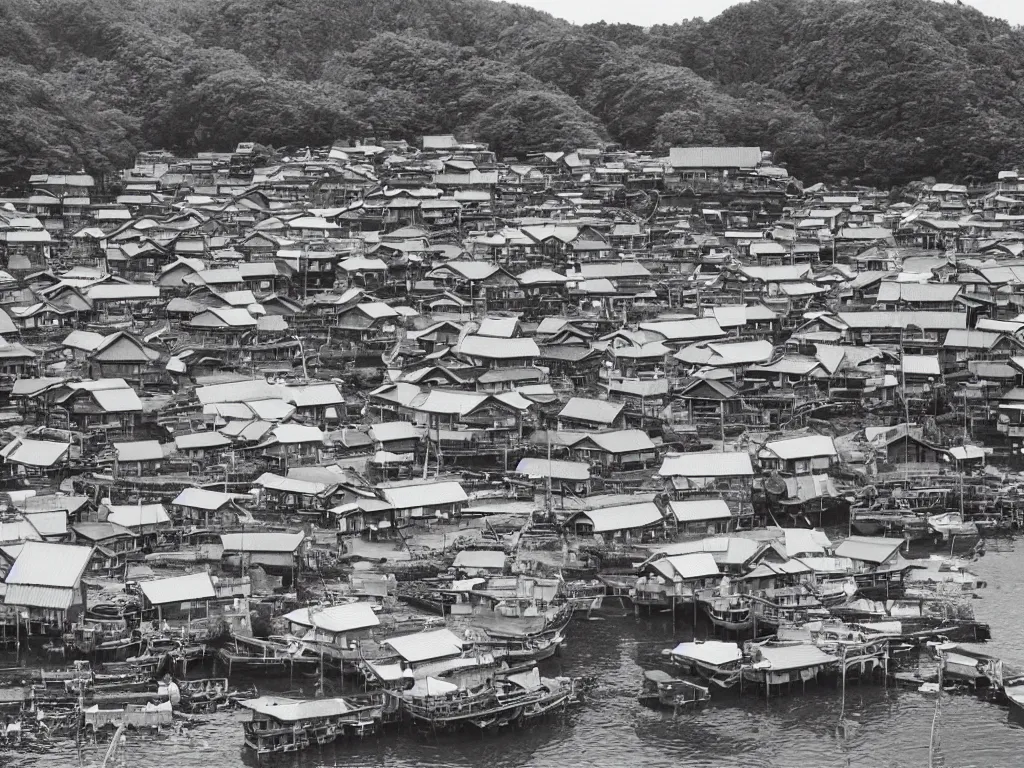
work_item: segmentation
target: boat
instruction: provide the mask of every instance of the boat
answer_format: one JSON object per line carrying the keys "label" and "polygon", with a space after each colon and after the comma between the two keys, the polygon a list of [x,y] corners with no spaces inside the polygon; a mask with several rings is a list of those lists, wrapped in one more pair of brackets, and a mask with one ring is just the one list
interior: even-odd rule
{"label": "boat", "polygon": [[750,629],[753,624],[753,617],[751,611],[751,602],[748,596],[739,594],[723,595],[717,594],[709,597],[698,597],[698,602],[713,624],[717,627],[732,631],[744,631]]}
{"label": "boat", "polygon": [[643,705],[669,707],[674,710],[690,707],[697,708],[707,703],[710,699],[710,692],[708,688],[689,681],[674,677],[661,670],[645,670],[643,677],[643,686],[638,699]]}
{"label": "boat", "polygon": [[306,649],[300,641],[286,642],[279,638],[271,638],[267,640],[244,636],[234,636],[230,645],[218,649],[217,656],[220,661],[228,665],[228,676],[236,669],[284,670],[299,667],[315,667],[321,663],[320,658],[314,655],[305,655]]}
{"label": "boat", "polygon": [[1003,692],[1011,709],[1011,714],[1024,718],[1024,677],[1016,677],[1005,681],[1003,685]]}
{"label": "boat", "polygon": [[349,731],[359,736],[367,730],[368,723],[380,720],[382,699],[376,696],[353,698],[338,697],[315,699],[300,699],[272,696],[262,696],[257,698],[240,701],[240,705],[252,711],[252,720],[243,725],[245,746],[259,756],[300,751],[313,746],[321,746],[335,741]]}
{"label": "boat", "polygon": [[751,598],[758,627],[776,629],[782,624],[800,624],[810,621],[828,618],[829,612],[806,584],[768,589]]}
{"label": "boat", "polygon": [[412,687],[403,691],[387,691],[389,695],[397,698],[402,712],[412,721],[438,729],[451,729],[470,724],[483,729],[492,729],[513,723],[524,724],[528,721],[578,702],[580,681],[568,677],[542,678],[537,667],[525,671],[504,673],[477,684],[462,685],[432,677],[416,680]]}
{"label": "boat", "polygon": [[227,678],[209,678],[205,679],[181,680],[177,682],[181,699],[181,711],[194,714],[211,713],[245,699],[255,698],[257,694],[255,687],[245,690],[231,690]]}
{"label": "boat", "polygon": [[729,688],[739,682],[744,655],[737,643],[708,640],[681,643],[667,653],[673,664],[682,671],[695,675],[722,688]]}

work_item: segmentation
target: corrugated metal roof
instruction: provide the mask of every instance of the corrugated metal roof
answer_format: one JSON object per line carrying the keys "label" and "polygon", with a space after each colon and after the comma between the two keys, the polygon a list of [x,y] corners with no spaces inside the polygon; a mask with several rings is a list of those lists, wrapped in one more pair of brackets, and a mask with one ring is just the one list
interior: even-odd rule
{"label": "corrugated metal roof", "polygon": [[71,588],[28,585],[8,584],[4,601],[6,605],[62,610],[67,610],[74,600],[75,590]]}
{"label": "corrugated metal roof", "polygon": [[433,631],[417,633],[388,639],[383,643],[389,646],[400,656],[408,662],[412,663],[454,656],[462,652],[463,644],[461,639],[448,629],[441,629]]}
{"label": "corrugated metal roof", "polygon": [[216,594],[210,575],[206,571],[192,574],[141,582],[138,586],[152,605],[160,605],[215,598]]}
{"label": "corrugated metal roof", "polygon": [[93,548],[72,545],[40,542],[26,542],[7,576],[5,580],[8,585],[25,585],[70,588],[77,584],[92,555]]}

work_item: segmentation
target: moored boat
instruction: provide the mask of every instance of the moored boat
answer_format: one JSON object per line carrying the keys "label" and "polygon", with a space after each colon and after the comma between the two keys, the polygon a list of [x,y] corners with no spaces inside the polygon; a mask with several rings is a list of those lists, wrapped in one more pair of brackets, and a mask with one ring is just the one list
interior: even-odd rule
{"label": "moored boat", "polygon": [[642,704],[656,706],[669,707],[675,710],[683,708],[695,708],[706,704],[710,699],[710,692],[708,688],[689,681],[674,677],[661,670],[645,670],[643,676],[643,687],[637,698]]}
{"label": "moored boat", "polygon": [[743,652],[736,643],[709,640],[704,642],[698,641],[680,643],[668,653],[673,664],[682,671],[696,675],[722,688],[729,688],[739,682],[743,660]]}

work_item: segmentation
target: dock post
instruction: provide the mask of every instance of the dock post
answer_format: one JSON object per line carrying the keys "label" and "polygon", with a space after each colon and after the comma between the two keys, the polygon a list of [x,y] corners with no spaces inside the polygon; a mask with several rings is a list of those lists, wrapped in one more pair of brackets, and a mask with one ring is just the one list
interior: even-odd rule
{"label": "dock post", "polygon": [[677,595],[673,594],[671,603],[672,621],[672,626],[673,640],[675,639],[676,631],[676,596]]}

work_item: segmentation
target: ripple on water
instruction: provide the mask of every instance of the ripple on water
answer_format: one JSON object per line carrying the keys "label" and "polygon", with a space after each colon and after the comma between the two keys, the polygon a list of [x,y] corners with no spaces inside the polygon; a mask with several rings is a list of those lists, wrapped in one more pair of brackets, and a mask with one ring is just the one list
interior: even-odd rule
{"label": "ripple on water", "polygon": [[[564,656],[544,663],[545,674],[583,675],[594,679],[584,706],[534,728],[491,736],[466,735],[434,739],[402,734],[261,761],[258,765],[293,768],[379,768],[440,768],[444,767],[531,768],[679,768],[902,768],[927,765],[929,739],[936,698],[910,691],[850,685],[844,713],[848,726],[844,737],[836,734],[840,713],[840,692],[828,686],[770,700],[717,692],[706,711],[677,715],[641,707],[636,700],[641,670],[660,664],[660,650],[693,636],[681,621],[674,636],[668,617],[634,619],[629,616],[601,621],[577,621],[570,626],[569,645]],[[1024,723],[1009,720],[1007,710],[969,697],[942,697],[936,767],[1019,768],[1024,764]],[[125,768],[234,768],[258,764],[241,747],[241,723],[248,714],[222,713],[206,719],[186,736],[155,740],[131,735]],[[971,568],[990,584],[975,605],[976,617],[991,624],[994,640],[979,647],[1024,668],[1024,581],[1020,577],[1021,541],[991,542],[987,554]],[[11,753],[0,753],[0,765],[63,768],[80,764],[74,744],[63,742],[56,751],[41,755],[21,754],[15,762],[5,762]],[[101,765],[103,748],[85,747],[82,766]]]}

